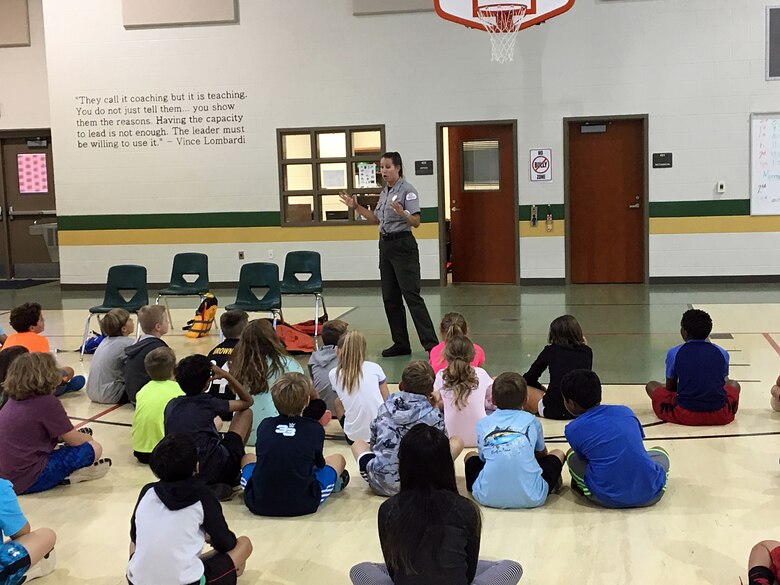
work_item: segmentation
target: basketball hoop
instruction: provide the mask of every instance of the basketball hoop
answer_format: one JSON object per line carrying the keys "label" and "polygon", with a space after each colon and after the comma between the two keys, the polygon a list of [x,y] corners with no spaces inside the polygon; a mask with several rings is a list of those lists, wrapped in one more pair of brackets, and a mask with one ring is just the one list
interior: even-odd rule
{"label": "basketball hoop", "polygon": [[514,3],[500,3],[479,6],[476,11],[476,15],[490,35],[492,47],[492,60],[502,64],[513,60],[516,37],[521,28],[522,23],[528,9],[526,5]]}

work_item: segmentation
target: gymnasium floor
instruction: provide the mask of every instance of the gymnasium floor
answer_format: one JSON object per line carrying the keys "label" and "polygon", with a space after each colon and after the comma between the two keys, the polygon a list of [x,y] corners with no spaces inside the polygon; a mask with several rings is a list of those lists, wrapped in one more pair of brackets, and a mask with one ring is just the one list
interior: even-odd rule
{"label": "gymnasium floor", "polygon": [[[769,409],[768,391],[780,368],[780,285],[755,285],[532,287],[455,286],[424,291],[434,323],[448,310],[462,311],[471,324],[472,338],[486,350],[486,369],[492,376],[509,369],[524,372],[545,342],[549,321],[568,311],[579,319],[594,351],[594,368],[605,385],[605,402],[628,404],[646,427],[647,446],[660,445],[669,451],[672,463],[668,490],[662,502],[650,509],[619,511],[600,510],[580,501],[567,486],[541,509],[526,511],[483,510],[482,558],[516,558],[526,570],[522,583],[599,583],[640,585],[661,583],[738,584],[751,546],[760,539],[780,539],[780,499],[776,485],[780,477],[780,416]],[[124,583],[130,516],[140,487],[153,479],[150,470],[135,463],[130,447],[131,408],[90,404],[85,395],[70,395],[61,399],[76,424],[89,424],[115,465],[106,478],[20,499],[33,526],[49,525],[58,532],[58,569],[40,585],[111,585]],[[346,491],[329,499],[315,516],[293,519],[271,519],[251,516],[238,497],[223,506],[232,531],[250,536],[256,548],[240,584],[348,584],[348,568],[358,561],[382,559],[376,532],[376,512],[383,499],[370,494],[351,459],[337,423],[330,424],[325,453],[344,453],[353,479]],[[736,422],[726,427],[684,428],[656,421],[642,387],[649,378],[662,379],[665,349],[679,342],[679,316],[691,306],[709,311],[715,323],[714,338],[731,353],[732,376],[742,382],[742,400]],[[79,344],[87,307],[99,303],[99,293],[62,292],[55,283],[24,290],[0,290],[0,324],[8,331],[7,310],[29,299],[43,303],[51,347],[73,351]],[[395,385],[406,359],[381,360],[378,353],[390,343],[378,290],[341,288],[328,291],[326,298],[332,318],[339,314],[368,336],[369,359],[379,362]],[[186,340],[179,329],[196,304],[190,299],[176,302],[172,333],[166,340],[180,356],[197,351],[205,352],[217,342],[216,334],[203,341]],[[287,321],[310,319],[308,298],[285,299]],[[562,422],[542,421],[551,447],[565,448]],[[90,358],[80,365],[76,353],[60,352],[57,360],[87,374]],[[462,460],[455,463],[461,489],[465,493]],[[217,290],[216,294],[225,305],[232,292]]]}

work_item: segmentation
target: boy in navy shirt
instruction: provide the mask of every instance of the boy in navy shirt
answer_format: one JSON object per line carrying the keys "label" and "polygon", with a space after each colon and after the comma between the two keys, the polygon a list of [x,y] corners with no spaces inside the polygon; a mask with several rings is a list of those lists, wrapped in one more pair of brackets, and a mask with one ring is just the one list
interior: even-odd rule
{"label": "boy in navy shirt", "polygon": [[[225,339],[208,353],[208,357],[214,365],[224,370],[229,371],[228,363],[244,329],[248,323],[248,314],[242,310],[232,310],[224,312],[220,319],[220,327]],[[235,400],[236,396],[225,379],[213,379],[208,393],[227,400]]]}
{"label": "boy in navy shirt", "polygon": [[646,391],[652,400],[653,409],[657,417],[665,421],[679,424],[696,426],[709,425],[725,425],[733,421],[739,405],[740,383],[729,379],[729,356],[726,351],[708,340],[712,327],[712,320],[706,312],[696,309],[690,309],[683,314],[680,333],[685,343],[669,349],[666,359],[666,383],[651,381],[646,386]]}
{"label": "boy in navy shirt", "polygon": [[597,375],[592,371],[580,369],[569,373],[560,381],[565,406],[576,418],[565,427],[565,436],[571,447],[567,455],[567,463],[572,479],[571,486],[573,490],[599,505],[611,508],[625,508],[650,506],[658,502],[665,492],[669,467],[669,456],[663,448],[655,447],[646,452],[643,443],[644,434],[640,423],[628,407],[620,405],[601,405],[601,384]]}
{"label": "boy in navy shirt", "polygon": [[324,430],[317,420],[303,417],[302,413],[308,404],[313,388],[310,380],[302,374],[290,372],[282,375],[274,383],[270,390],[274,404],[280,415],[262,420],[257,430],[256,456],[248,455],[244,456],[241,482],[244,487],[244,500],[250,511],[259,515],[283,517],[298,516],[314,513],[330,494],[344,488],[349,480],[344,457],[339,454],[323,457]]}

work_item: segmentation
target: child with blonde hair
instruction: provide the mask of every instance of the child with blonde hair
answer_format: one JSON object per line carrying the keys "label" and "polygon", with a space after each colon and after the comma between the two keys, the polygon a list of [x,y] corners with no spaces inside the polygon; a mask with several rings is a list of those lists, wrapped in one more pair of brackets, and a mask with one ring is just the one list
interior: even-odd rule
{"label": "child with blonde hair", "polygon": [[135,342],[130,336],[135,328],[129,312],[120,308],[109,311],[100,321],[101,333],[106,336],[100,343],[95,351],[90,366],[86,387],[87,394],[92,402],[107,404],[115,404],[121,402],[125,396],[124,366],[125,356],[125,350]]}
{"label": "child with blonde hair", "polygon": [[[440,330],[442,341],[430,351],[429,361],[434,370],[435,374],[447,367],[447,361],[444,356],[445,347],[448,340],[456,335],[468,337],[468,325],[466,319],[462,314],[455,312],[449,312],[443,316],[440,326]],[[485,361],[485,356],[484,351],[479,345],[474,344],[475,355],[471,363],[472,367],[481,367]]]}
{"label": "child with blonde hair", "polygon": [[365,360],[367,346],[365,337],[360,331],[354,330],[348,332],[339,339],[337,346],[337,365],[329,374],[330,382],[338,397],[336,404],[336,416],[341,420],[348,443],[359,440],[368,442],[371,437],[371,423],[377,415],[379,408],[389,395],[385,373],[378,364]]}
{"label": "child with blonde hair", "polygon": [[[17,494],[42,492],[62,484],[71,484],[104,476],[111,466],[111,459],[101,459],[102,447],[91,436],[75,429],[61,403],[53,394],[62,378],[52,354],[35,352],[21,355],[11,364],[3,386],[9,400],[0,413],[0,476],[11,481]],[[60,441],[66,444],[57,448]]]}
{"label": "child with blonde hair", "polygon": [[147,305],[140,308],[138,312],[139,325],[144,334],[138,341],[125,349],[126,361],[124,368],[125,392],[129,402],[135,405],[137,392],[151,380],[144,366],[144,360],[147,354],[160,347],[169,347],[161,338],[169,332],[169,325],[167,311],[163,305]]}
{"label": "child with blonde hair", "polygon": [[466,447],[477,447],[476,423],[487,415],[487,410],[494,410],[490,397],[492,379],[484,369],[470,365],[475,355],[474,345],[469,338],[457,335],[448,340],[445,349],[445,358],[448,363],[447,367],[436,375],[434,387],[438,394],[438,403],[444,414],[445,425],[449,435],[461,437]]}

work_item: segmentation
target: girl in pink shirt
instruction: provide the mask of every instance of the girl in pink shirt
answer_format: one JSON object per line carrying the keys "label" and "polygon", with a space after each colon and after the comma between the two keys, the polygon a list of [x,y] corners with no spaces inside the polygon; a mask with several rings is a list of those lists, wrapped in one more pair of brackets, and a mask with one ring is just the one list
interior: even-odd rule
{"label": "girl in pink shirt", "polygon": [[[446,342],[452,337],[456,335],[468,337],[468,325],[466,319],[462,314],[455,312],[450,312],[443,316],[440,326],[440,331],[443,341],[430,350],[429,361],[436,374],[445,369],[448,364],[444,354]],[[478,344],[473,344],[474,350],[474,357],[471,361],[471,366],[475,367],[481,367],[485,361],[485,355],[483,350]]]}
{"label": "girl in pink shirt", "polygon": [[482,368],[472,366],[475,354],[474,344],[465,336],[455,335],[448,340],[445,349],[445,358],[449,365],[435,376],[434,389],[438,394],[438,406],[443,410],[445,426],[449,436],[460,436],[467,447],[477,447],[476,423],[488,415],[486,410],[494,410],[491,399],[492,379]]}

